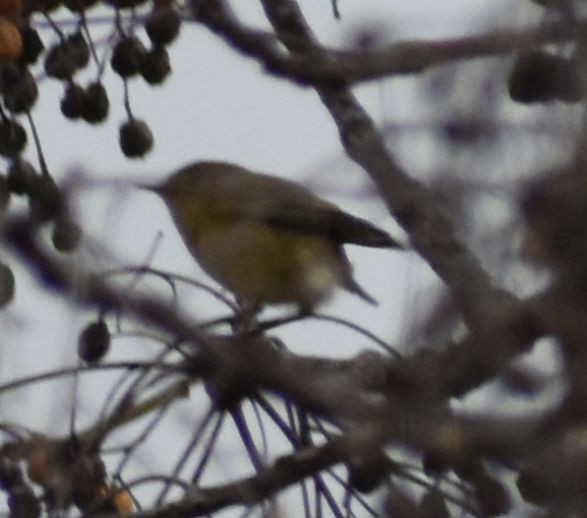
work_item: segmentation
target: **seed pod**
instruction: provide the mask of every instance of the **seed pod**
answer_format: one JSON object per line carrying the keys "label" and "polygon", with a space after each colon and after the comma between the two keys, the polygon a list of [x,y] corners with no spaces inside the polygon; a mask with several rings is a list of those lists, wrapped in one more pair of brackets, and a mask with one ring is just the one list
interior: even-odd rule
{"label": "seed pod", "polygon": [[72,77],[76,69],[76,64],[70,50],[65,42],[51,46],[45,57],[44,68],[48,76],[61,80],[66,80]]}
{"label": "seed pod", "polygon": [[369,493],[373,491],[383,483],[387,478],[392,467],[392,463],[385,454],[374,454],[361,459],[357,459],[350,463],[349,468],[349,485],[361,493]]}
{"label": "seed pod", "polygon": [[0,461],[0,488],[7,493],[12,488],[23,483],[23,474],[21,468],[17,463],[6,458],[2,458]]}
{"label": "seed pod", "polygon": [[11,269],[7,264],[0,262],[0,308],[2,308],[12,301],[14,297],[15,293],[15,280],[14,275]]}
{"label": "seed pod", "polygon": [[147,53],[141,65],[140,72],[142,76],[148,83],[153,85],[162,83],[171,72],[171,68],[169,55],[166,49],[162,47],[155,47]]}
{"label": "seed pod", "polygon": [[166,8],[157,8],[151,11],[145,23],[145,29],[150,39],[155,46],[165,46],[174,41],[179,33],[181,25],[181,20],[178,14],[173,8],[168,7]]}
{"label": "seed pod", "polygon": [[66,118],[73,119],[77,119],[82,116],[86,100],[86,91],[78,84],[72,82],[68,84],[65,90],[64,95],[61,100],[61,111]]}
{"label": "seed pod", "polygon": [[123,78],[131,77],[139,73],[141,67],[146,55],[146,49],[140,40],[135,37],[125,37],[116,44],[113,50],[111,61],[111,66],[113,70]]}
{"label": "seed pod", "polygon": [[19,195],[29,193],[33,185],[37,179],[38,175],[33,165],[29,162],[20,158],[16,158],[11,164],[8,169],[7,182],[8,187],[12,193]]}
{"label": "seed pod", "polygon": [[35,12],[49,12],[55,9],[61,5],[61,0],[26,0],[24,7],[24,14],[29,15]]}
{"label": "seed pod", "polygon": [[56,250],[60,252],[67,253],[73,252],[80,244],[82,237],[82,230],[75,222],[68,218],[60,218],[55,221],[52,234],[52,242]]}
{"label": "seed pod", "polygon": [[5,119],[0,122],[0,155],[7,157],[13,157],[19,154],[25,148],[27,141],[27,135],[22,125],[14,119]]}
{"label": "seed pod", "polygon": [[397,518],[412,518],[418,516],[418,507],[413,499],[413,497],[394,484],[389,484],[386,497],[383,504],[383,509],[382,516]]}
{"label": "seed pod", "polygon": [[521,496],[524,501],[539,506],[546,506],[560,490],[559,483],[559,479],[548,469],[531,466],[527,466],[521,470],[517,479],[516,484],[518,490]]}
{"label": "seed pod", "polygon": [[126,489],[120,489],[116,490],[111,499],[118,514],[118,515],[125,516],[131,514],[134,510],[134,503],[132,498],[130,494]]}
{"label": "seed pod", "polygon": [[22,55],[23,44],[20,32],[15,24],[10,20],[0,16],[0,63],[7,63],[18,59]]}
{"label": "seed pod", "polygon": [[38,176],[29,189],[29,207],[32,217],[39,221],[46,221],[57,218],[63,212],[64,206],[64,200],[61,191],[52,178],[48,176]]}
{"label": "seed pod", "polygon": [[31,109],[38,97],[38,89],[36,81],[30,71],[25,67],[14,65],[7,65],[1,69],[0,76],[0,89],[4,97],[4,103],[7,109],[15,113],[21,113]]}
{"label": "seed pod", "polygon": [[508,80],[508,88],[511,99],[521,103],[534,103],[551,101],[561,97],[561,86],[568,82],[569,68],[568,60],[541,50],[533,50],[520,54],[516,59]]}
{"label": "seed pod", "polygon": [[48,52],[45,61],[45,70],[48,76],[61,80],[65,80],[70,79],[77,70],[83,68],[89,63],[90,53],[89,47],[82,33],[79,31],[68,36],[67,39],[51,47]]}
{"label": "seed pod", "polygon": [[106,0],[106,3],[111,5],[116,8],[121,9],[128,9],[137,7],[145,3],[148,0]]}
{"label": "seed pod", "polygon": [[96,4],[98,0],[64,0],[64,4],[70,11],[75,12],[83,12]]}
{"label": "seed pod", "polygon": [[15,64],[8,64],[0,67],[0,91],[3,95],[12,90],[21,80],[26,68],[19,66]]}
{"label": "seed pod", "polygon": [[153,136],[147,124],[143,120],[133,118],[127,121],[120,126],[119,133],[119,143],[124,155],[130,158],[142,157],[153,147]]}
{"label": "seed pod", "polygon": [[0,3],[0,16],[8,18],[13,18],[17,16],[22,12],[23,2],[22,0],[3,0]]}
{"label": "seed pod", "polygon": [[23,484],[11,490],[7,499],[7,503],[11,517],[19,517],[36,518],[41,516],[41,508],[39,500],[30,488]]}
{"label": "seed pod", "polygon": [[81,359],[89,363],[94,363],[99,361],[108,351],[110,344],[110,334],[106,323],[101,319],[91,323],[84,328],[78,339],[78,354]]}
{"label": "seed pod", "polygon": [[498,480],[488,475],[484,475],[474,481],[475,496],[482,512],[482,516],[503,516],[508,514],[511,509],[512,505],[507,491],[503,484]]}
{"label": "seed pod", "polygon": [[425,494],[420,502],[418,516],[424,517],[445,518],[450,518],[450,513],[444,498],[441,492],[437,490],[431,490]]}
{"label": "seed pod", "polygon": [[[76,452],[75,466],[73,466],[72,481],[72,500],[75,506],[82,511],[84,516],[105,514],[109,510],[103,510],[101,504],[104,499],[104,495],[107,487],[106,481],[107,477],[106,470],[104,463],[97,453],[90,451],[85,451]],[[115,509],[111,509],[110,513],[115,512]]]}
{"label": "seed pod", "polygon": [[8,186],[8,182],[6,176],[0,174],[0,213],[5,210],[8,206],[10,202],[11,191]]}
{"label": "seed pod", "polygon": [[69,48],[71,54],[74,62],[77,69],[85,68],[89,62],[90,56],[90,51],[89,46],[82,33],[79,31],[68,36],[66,43]]}
{"label": "seed pod", "polygon": [[91,84],[90,84],[86,90],[82,113],[82,118],[86,121],[92,124],[100,123],[106,119],[109,111],[109,103],[106,90],[100,82],[96,82]]}
{"label": "seed pod", "polygon": [[44,46],[37,30],[32,28],[30,25],[25,25],[20,28],[20,32],[23,44],[23,49],[20,57],[19,62],[25,64],[34,64],[43,50]]}

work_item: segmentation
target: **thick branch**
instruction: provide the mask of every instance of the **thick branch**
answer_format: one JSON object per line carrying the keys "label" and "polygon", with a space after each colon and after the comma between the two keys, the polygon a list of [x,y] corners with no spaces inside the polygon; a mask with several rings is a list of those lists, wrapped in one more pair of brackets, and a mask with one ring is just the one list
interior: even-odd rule
{"label": "thick branch", "polygon": [[[348,155],[364,168],[376,184],[389,209],[409,235],[415,248],[445,282],[462,314],[473,332],[468,346],[455,351],[460,361],[454,364],[464,370],[449,369],[453,376],[441,370],[448,366],[443,361],[429,362],[433,379],[443,380],[441,393],[461,394],[496,373],[516,355],[534,341],[543,331],[530,312],[511,295],[494,287],[490,278],[465,244],[458,239],[451,216],[443,210],[436,196],[417,181],[409,177],[393,158],[373,122],[348,89],[343,86],[328,87],[316,85],[316,89],[339,129],[342,143]],[[287,0],[262,0],[266,13],[285,46],[293,53],[305,49],[312,55],[319,55],[321,50],[295,3]],[[417,368],[418,359],[413,359],[413,366]],[[477,376],[465,374],[473,371]]]}
{"label": "thick branch", "polygon": [[[319,54],[296,52],[288,55],[280,49],[273,35],[246,27],[238,22],[226,6],[216,0],[193,2],[194,18],[224,38],[240,51],[260,61],[271,74],[286,78],[303,85],[351,84],[380,79],[391,76],[422,73],[432,67],[444,65],[457,61],[504,55],[547,44],[571,40],[575,33],[566,21],[557,21],[534,27],[511,30],[491,31],[483,34],[432,41],[417,40],[395,43],[380,49],[339,51],[322,47]],[[576,23],[579,33],[587,23]]]}

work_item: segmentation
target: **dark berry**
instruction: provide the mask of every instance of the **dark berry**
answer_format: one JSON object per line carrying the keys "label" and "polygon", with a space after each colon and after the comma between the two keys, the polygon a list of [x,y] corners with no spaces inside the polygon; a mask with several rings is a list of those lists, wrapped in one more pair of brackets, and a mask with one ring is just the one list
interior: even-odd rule
{"label": "dark berry", "polygon": [[36,496],[28,486],[24,485],[20,485],[10,491],[7,500],[7,504],[10,511],[10,516],[13,517],[37,518],[41,516],[41,506]]}
{"label": "dark berry", "polygon": [[388,476],[391,468],[391,462],[384,454],[371,456],[367,459],[352,463],[349,467],[349,483],[353,488],[362,493],[369,493],[373,491],[383,483]]}
{"label": "dark berry", "polygon": [[135,37],[125,37],[116,44],[113,50],[111,61],[111,65],[113,70],[122,77],[126,78],[138,74],[146,55],[146,49],[140,40]]}
{"label": "dark berry", "polygon": [[[508,85],[509,93],[512,100],[522,103],[532,103],[545,102],[561,98],[561,86],[568,82],[570,71],[570,63],[565,59],[540,50],[532,50],[521,54],[517,57],[509,76]],[[567,96],[576,95],[574,86],[572,91]]]}
{"label": "dark berry", "polygon": [[4,94],[20,82],[22,74],[23,68],[15,64],[6,64],[0,67],[0,92]]}
{"label": "dark berry", "polygon": [[78,354],[81,359],[89,363],[94,363],[100,360],[108,351],[110,344],[110,334],[106,323],[102,320],[98,320],[87,325],[80,334],[78,341]]}
{"label": "dark berry", "polygon": [[8,206],[10,202],[11,191],[8,186],[8,182],[6,176],[0,174],[0,212],[5,210]]}
{"label": "dark berry", "polygon": [[8,170],[7,179],[7,185],[11,192],[18,195],[29,193],[38,177],[37,173],[33,165],[24,159],[18,158],[12,162]]}
{"label": "dark berry", "polygon": [[29,206],[31,214],[34,218],[40,221],[45,221],[56,218],[63,212],[64,206],[64,201],[63,196],[59,188],[51,177],[47,176],[37,176],[31,185],[29,192]]}
{"label": "dark berry", "polygon": [[83,119],[90,123],[95,124],[102,122],[106,119],[109,111],[109,102],[106,90],[100,82],[96,82],[89,85],[85,92],[85,99],[83,105],[82,115]]}
{"label": "dark berry", "polygon": [[14,275],[11,269],[7,264],[0,262],[0,308],[6,305],[11,302],[14,297],[15,291],[15,280]]}
{"label": "dark berry", "polygon": [[4,103],[7,109],[15,113],[20,113],[30,110],[34,104],[38,96],[38,89],[36,81],[30,71],[25,67],[14,65],[9,65],[2,68],[0,74],[0,89],[4,98]]}
{"label": "dark berry", "polygon": [[45,71],[49,77],[51,77],[62,80],[68,79],[72,76],[76,69],[75,62],[68,46],[64,43],[60,43],[52,46],[47,53],[44,64]]}
{"label": "dark berry", "polygon": [[153,136],[147,124],[143,120],[133,118],[127,121],[120,126],[119,133],[119,143],[124,155],[131,158],[142,157],[153,147]]}
{"label": "dark berry", "polygon": [[82,12],[88,9],[97,3],[97,0],[65,0],[63,2],[68,9],[74,12]]}
{"label": "dark berry", "polygon": [[34,64],[43,50],[44,46],[37,30],[28,25],[26,25],[20,28],[21,36],[23,43],[23,48],[21,56],[19,60],[21,63],[28,64]]}
{"label": "dark berry", "polygon": [[80,32],[76,32],[60,43],[51,47],[48,52],[45,61],[45,70],[48,76],[63,80],[71,78],[76,70],[83,68],[88,64],[90,55],[89,47],[84,37]]}
{"label": "dark berry", "polygon": [[52,243],[56,250],[65,253],[69,253],[75,250],[80,244],[82,237],[82,230],[75,222],[68,218],[60,218],[55,221],[52,234]]}
{"label": "dark berry", "polygon": [[174,9],[168,7],[164,8],[156,8],[150,13],[145,23],[145,29],[150,39],[155,46],[164,46],[169,44],[176,38],[179,33],[181,22],[179,15]]}
{"label": "dark berry", "polygon": [[385,499],[383,502],[382,511],[377,515],[396,518],[406,518],[419,516],[419,510],[416,504],[414,496],[396,485],[388,482],[387,486]]}
{"label": "dark berry", "polygon": [[552,498],[560,489],[557,483],[557,478],[550,472],[542,468],[532,466],[523,468],[520,472],[516,482],[517,488],[523,500],[529,503],[539,506],[546,506]]}
{"label": "dark berry", "polygon": [[157,47],[150,50],[145,57],[142,63],[140,72],[143,78],[150,84],[158,84],[162,83],[171,71],[169,55],[166,49],[162,47]]}
{"label": "dark berry", "polygon": [[418,516],[423,518],[427,517],[434,518],[450,518],[451,515],[448,508],[444,497],[441,491],[434,489],[425,494],[420,502]]}
{"label": "dark berry", "polygon": [[116,8],[122,9],[133,8],[144,4],[148,0],[106,0],[106,2]]}
{"label": "dark berry", "polygon": [[25,148],[27,141],[27,136],[26,132],[20,123],[13,119],[4,119],[0,124],[0,155],[7,157],[12,157],[17,155]]}
{"label": "dark berry", "polygon": [[427,517],[432,518],[450,518],[451,515],[447,506],[443,493],[436,489],[432,489],[423,496],[420,502],[418,516],[423,518]]}
{"label": "dark berry", "polygon": [[508,492],[502,483],[498,480],[487,475],[485,475],[474,481],[475,496],[482,512],[481,516],[506,516],[509,512],[512,506]]}
{"label": "dark berry", "polygon": [[23,484],[23,475],[20,467],[17,463],[3,457],[0,461],[0,488],[4,491],[8,491],[18,485]]}
{"label": "dark berry", "polygon": [[90,51],[89,46],[82,33],[78,31],[78,32],[72,34],[67,38],[66,43],[70,50],[74,62],[77,69],[81,69],[88,65],[90,57]]}
{"label": "dark berry", "polygon": [[70,119],[76,119],[82,117],[84,106],[85,106],[86,92],[82,87],[75,83],[69,83],[65,90],[64,95],[61,100],[61,110],[64,116]]}
{"label": "dark berry", "polygon": [[24,13],[29,14],[35,12],[49,12],[57,8],[61,4],[61,0],[24,0]]}

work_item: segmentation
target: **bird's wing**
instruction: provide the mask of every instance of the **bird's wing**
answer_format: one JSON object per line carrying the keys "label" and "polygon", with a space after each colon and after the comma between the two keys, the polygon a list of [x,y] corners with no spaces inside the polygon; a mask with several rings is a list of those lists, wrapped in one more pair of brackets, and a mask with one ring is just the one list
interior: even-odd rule
{"label": "bird's wing", "polygon": [[208,197],[214,201],[214,206],[209,208],[210,213],[225,221],[240,221],[244,218],[258,221],[271,226],[294,232],[319,235],[341,244],[350,243],[373,247],[401,247],[401,245],[387,234],[367,221],[344,212],[335,205],[320,198],[303,186],[287,180],[266,175],[257,174],[253,175],[248,174],[240,177],[238,182],[228,181],[224,184],[216,183],[213,188],[219,190]]}
{"label": "bird's wing", "polygon": [[348,214],[330,204],[316,205],[301,204],[295,201],[287,201],[273,207],[262,216],[263,220],[266,224],[296,232],[321,235],[341,244],[348,243],[372,247],[402,247],[388,233],[376,227],[367,221]]}

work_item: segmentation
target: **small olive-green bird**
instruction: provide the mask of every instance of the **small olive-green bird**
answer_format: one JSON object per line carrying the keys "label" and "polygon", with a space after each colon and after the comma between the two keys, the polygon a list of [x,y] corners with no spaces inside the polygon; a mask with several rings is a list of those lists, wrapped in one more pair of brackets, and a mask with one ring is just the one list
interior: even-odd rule
{"label": "small olive-green bird", "polygon": [[219,283],[233,293],[243,308],[253,312],[268,304],[296,304],[301,312],[308,312],[331,295],[336,287],[341,287],[372,303],[376,303],[353,278],[351,266],[343,247],[346,243],[372,247],[401,247],[388,234],[362,219],[347,214],[333,204],[323,200],[304,187],[291,181],[253,172],[231,163],[202,161],[181,168],[160,185],[148,188],[161,196],[166,203],[188,249],[204,270]]}

